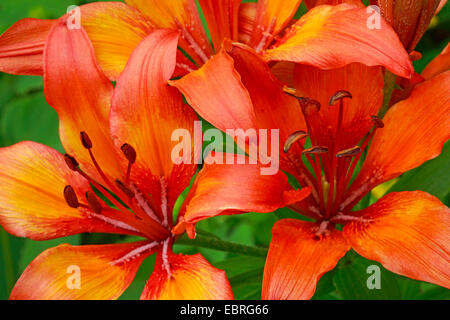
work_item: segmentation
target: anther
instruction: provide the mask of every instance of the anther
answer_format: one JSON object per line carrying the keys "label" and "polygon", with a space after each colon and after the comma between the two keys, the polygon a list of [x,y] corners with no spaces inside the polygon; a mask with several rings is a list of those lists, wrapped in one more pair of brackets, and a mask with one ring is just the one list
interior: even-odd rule
{"label": "anther", "polygon": [[63,192],[66,203],[72,208],[78,208],[80,205],[78,201],[78,199],[74,190],[72,186],[68,185],[64,187],[64,192]]}
{"label": "anther", "polygon": [[303,152],[302,153],[306,155],[307,154],[317,154],[326,153],[328,152],[328,148],[324,146],[316,146],[303,150]]}
{"label": "anther", "polygon": [[83,131],[84,132],[80,132],[80,138],[83,145],[85,149],[91,149],[93,145],[87,133]]}
{"label": "anther", "polygon": [[286,139],[283,149],[283,150],[286,154],[290,149],[293,144],[299,140],[300,140],[307,137],[308,135],[309,134],[304,131],[300,130],[293,133]]}
{"label": "anther", "polygon": [[70,170],[75,171],[79,170],[78,169],[79,164],[74,157],[70,156],[69,154],[65,154],[64,157],[64,159],[66,163]]}
{"label": "anther", "polygon": [[382,120],[378,116],[372,115],[371,118],[373,122],[375,127],[378,128],[383,128],[384,126],[384,124]]}
{"label": "anther", "polygon": [[352,96],[350,92],[343,90],[337,92],[330,98],[329,103],[330,107],[331,106],[335,105],[338,101],[343,99],[346,98],[352,99]]}
{"label": "anther", "polygon": [[360,153],[361,151],[361,147],[357,146],[354,147],[340,151],[336,154],[337,159],[338,158],[345,157],[351,157],[356,155]]}
{"label": "anther", "polygon": [[127,187],[124,183],[117,179],[116,181],[115,179],[115,185],[125,194],[129,197],[132,198],[135,196],[135,193]]}
{"label": "anther", "polygon": [[102,206],[97,198],[93,192],[87,191],[85,194],[87,202],[88,202],[89,206],[92,210],[94,212],[98,214],[100,214],[102,210]]}
{"label": "anther", "polygon": [[133,164],[135,163],[137,155],[135,149],[130,145],[126,143],[121,146],[121,150],[122,152],[130,163]]}
{"label": "anther", "polygon": [[309,98],[301,98],[303,99],[297,98],[300,100],[300,104],[304,112],[309,110],[313,109],[317,112],[319,112],[321,108],[321,105],[319,101]]}

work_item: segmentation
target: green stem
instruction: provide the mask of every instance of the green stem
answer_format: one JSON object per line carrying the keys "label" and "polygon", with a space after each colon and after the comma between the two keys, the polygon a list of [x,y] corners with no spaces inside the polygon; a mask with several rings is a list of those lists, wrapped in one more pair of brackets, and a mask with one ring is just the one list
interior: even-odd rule
{"label": "green stem", "polygon": [[2,249],[2,253],[5,267],[5,278],[7,294],[9,294],[9,293],[12,288],[14,284],[15,279],[14,274],[14,268],[10,246],[9,240],[9,236],[5,231],[0,228],[0,241]]}
{"label": "green stem", "polygon": [[379,111],[378,116],[382,119],[386,113],[389,108],[391,98],[395,87],[396,81],[396,75],[387,70],[386,70],[384,79],[383,98],[383,104],[380,110]]}
{"label": "green stem", "polygon": [[267,248],[249,246],[227,241],[222,240],[198,234],[194,240],[187,238],[186,235],[183,236],[176,241],[176,244],[193,246],[227,252],[238,254],[265,258],[267,254]]}

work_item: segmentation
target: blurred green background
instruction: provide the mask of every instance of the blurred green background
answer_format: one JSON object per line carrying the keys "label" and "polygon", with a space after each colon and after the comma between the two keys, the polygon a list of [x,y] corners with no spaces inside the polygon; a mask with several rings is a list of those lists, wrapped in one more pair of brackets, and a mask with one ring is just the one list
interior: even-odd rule
{"label": "blurred green background", "polygon": [[[0,146],[8,146],[23,140],[31,140],[45,144],[63,152],[58,136],[58,121],[56,113],[46,102],[42,89],[42,79],[37,77],[0,74]],[[382,290],[369,290],[366,286],[367,275],[366,270],[368,265],[379,264],[362,258],[352,251],[341,260],[336,268],[325,275],[319,283],[314,299],[450,299],[449,290],[433,285],[407,279],[396,275],[382,268]],[[116,236],[106,235],[79,235],[66,238],[39,242],[15,237],[8,234],[0,227],[0,299],[7,299],[15,282],[26,267],[39,253],[46,249],[62,243],[81,244],[97,244],[127,240]],[[287,209],[282,209],[273,214],[249,214],[238,216],[217,217],[200,223],[198,227],[222,239],[249,245],[267,247],[270,241],[270,231],[274,222],[283,217],[299,217]],[[237,299],[260,299],[262,273],[264,265],[264,258],[245,256],[208,249],[177,245],[175,250],[185,253],[200,252],[217,267],[226,270]],[[387,184],[373,192],[370,201],[374,201],[384,193],[391,190],[425,190],[436,196],[448,206],[450,202],[449,188],[450,174],[449,166],[450,152],[450,145],[447,143],[441,156],[406,174],[395,181]],[[70,5],[78,5],[93,1],[59,0],[1,0],[0,5],[0,34],[16,21],[24,17],[45,18],[56,18],[62,15]],[[427,63],[443,49],[450,39],[450,10],[448,4],[433,21],[429,29],[417,48],[423,55],[423,59],[414,64],[419,73]],[[132,285],[123,295],[121,299],[138,299],[153,267],[154,257],[150,257],[145,261]]]}

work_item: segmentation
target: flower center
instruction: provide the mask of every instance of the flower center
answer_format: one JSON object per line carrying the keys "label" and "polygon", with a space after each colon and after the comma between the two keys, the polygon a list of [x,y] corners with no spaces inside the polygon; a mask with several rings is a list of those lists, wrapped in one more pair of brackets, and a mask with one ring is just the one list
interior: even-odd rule
{"label": "flower center", "polygon": [[[287,138],[283,150],[296,168],[301,186],[312,186],[312,195],[315,205],[310,207],[310,213],[320,221],[328,221],[332,218],[340,222],[349,220],[341,211],[340,204],[346,198],[346,194],[351,184],[351,180],[360,159],[377,129],[384,126],[382,121],[376,116],[371,116],[373,125],[357,145],[348,148],[348,141],[344,135],[343,121],[344,115],[344,100],[353,98],[351,93],[342,90],[334,94],[329,101],[329,105],[338,107],[337,120],[332,126],[326,122],[320,113],[321,106],[319,102],[309,98],[297,96],[295,89],[285,88],[284,92],[299,100],[307,127],[307,131],[296,131]],[[298,142],[301,153],[301,159],[296,158],[294,153],[290,152],[292,146]],[[305,149],[303,141],[309,136],[312,146]],[[343,218],[338,220],[337,216]]]}
{"label": "flower center", "polygon": [[160,177],[161,191],[161,197],[159,215],[155,211],[147,195],[142,192],[130,179],[132,168],[136,161],[137,157],[135,149],[130,145],[126,143],[122,145],[121,150],[128,163],[127,169],[123,180],[117,179],[112,182],[104,172],[97,161],[92,150],[93,145],[91,140],[86,132],[80,132],[80,139],[82,144],[89,154],[92,163],[103,182],[101,183],[97,181],[80,168],[78,161],[73,156],[66,154],[64,157],[68,168],[82,175],[91,185],[92,189],[85,192],[83,201],[79,199],[75,190],[71,185],[66,186],[63,192],[66,201],[69,207],[79,209],[86,213],[89,217],[99,219],[115,227],[127,230],[150,239],[162,241],[172,237],[171,230],[172,222],[169,218],[167,195],[167,184],[164,177]]}

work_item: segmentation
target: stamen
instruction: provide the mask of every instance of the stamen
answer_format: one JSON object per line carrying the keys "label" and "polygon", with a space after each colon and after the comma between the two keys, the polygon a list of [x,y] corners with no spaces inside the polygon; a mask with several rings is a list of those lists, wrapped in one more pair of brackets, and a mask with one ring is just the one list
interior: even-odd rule
{"label": "stamen", "polygon": [[109,263],[112,265],[116,265],[124,262],[128,262],[138,257],[143,253],[151,249],[160,244],[161,243],[154,241],[156,242],[149,243],[133,250],[128,253],[121,258],[118,259],[112,262]]}
{"label": "stamen", "polygon": [[85,194],[87,202],[88,202],[89,206],[92,210],[94,212],[98,214],[100,214],[102,211],[102,206],[97,198],[93,192],[87,191]]}
{"label": "stamen", "polygon": [[80,132],[80,138],[83,146],[87,149],[91,149],[93,145],[89,137],[86,132],[82,131],[84,132]]}
{"label": "stamen", "polygon": [[302,154],[303,153],[304,155],[311,154],[319,154],[326,153],[328,152],[328,148],[324,146],[316,146],[303,150]]}
{"label": "stamen", "polygon": [[169,278],[172,276],[170,268],[170,264],[168,260],[168,251],[169,239],[168,239],[163,243],[162,257],[164,269],[165,269],[168,275],[168,279]]}
{"label": "stamen", "polygon": [[337,159],[338,158],[347,157],[351,157],[356,155],[360,153],[361,151],[361,147],[357,146],[354,147],[340,151],[336,154]]}
{"label": "stamen", "polygon": [[116,181],[115,179],[115,185],[126,195],[130,198],[133,198],[135,195],[135,193],[127,187],[124,183],[117,179]]}
{"label": "stamen", "polygon": [[129,161],[126,174],[125,183],[128,184],[130,179],[131,172],[132,166],[136,161],[137,157],[137,154],[134,148],[130,145],[126,143],[122,145],[121,150],[128,161]]}
{"label": "stamen", "polygon": [[337,92],[330,98],[329,103],[330,106],[334,106],[336,103],[337,102],[345,98],[353,99],[352,98],[352,96],[350,92],[343,90]]}
{"label": "stamen", "polygon": [[304,131],[300,130],[293,133],[287,138],[283,148],[283,150],[286,154],[288,152],[293,144],[299,140],[300,140],[307,137],[308,135],[309,134]]}
{"label": "stamen", "polygon": [[383,128],[384,126],[384,124],[382,120],[378,116],[372,115],[371,118],[373,122],[375,127],[378,128]]}
{"label": "stamen", "polygon": [[64,159],[66,163],[70,170],[75,171],[77,171],[79,166],[79,164],[74,157],[71,156],[67,154],[65,154],[64,157]]}
{"label": "stamen", "polygon": [[124,155],[128,161],[132,164],[134,164],[136,160],[137,156],[137,154],[134,148],[130,145],[126,143],[121,146],[121,150]]}
{"label": "stamen", "polygon": [[64,188],[64,192],[63,192],[65,200],[69,206],[69,207],[74,208],[78,208],[80,205],[76,194],[72,186],[68,185]]}

